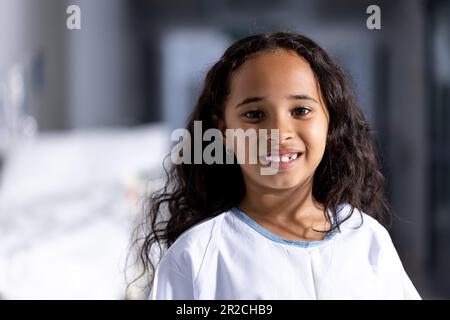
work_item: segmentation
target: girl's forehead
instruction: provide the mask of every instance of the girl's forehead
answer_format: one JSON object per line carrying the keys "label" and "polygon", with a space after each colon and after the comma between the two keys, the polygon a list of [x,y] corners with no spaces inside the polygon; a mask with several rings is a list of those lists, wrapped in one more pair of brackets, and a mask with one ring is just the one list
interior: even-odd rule
{"label": "girl's forehead", "polygon": [[239,67],[233,74],[231,78],[231,94],[237,94],[237,95],[249,93],[258,94],[270,93],[270,91],[291,94],[298,94],[298,92],[291,92],[299,90],[318,95],[318,87],[316,78],[309,64],[305,59],[294,52],[282,49],[274,51],[267,51],[258,53],[252,56]]}

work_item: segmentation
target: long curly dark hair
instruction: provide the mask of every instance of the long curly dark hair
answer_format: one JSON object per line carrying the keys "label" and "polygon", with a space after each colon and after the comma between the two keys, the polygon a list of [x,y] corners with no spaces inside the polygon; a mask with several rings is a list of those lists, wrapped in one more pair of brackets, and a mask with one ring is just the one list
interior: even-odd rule
{"label": "long curly dark hair", "polygon": [[[203,130],[218,128],[218,120],[223,118],[224,103],[230,92],[230,77],[252,55],[265,50],[286,49],[295,52],[307,61],[315,74],[330,115],[330,120],[325,152],[321,161],[314,174],[313,187],[313,197],[327,209],[331,211],[336,221],[339,204],[346,203],[357,209],[370,215],[385,225],[390,213],[390,207],[384,195],[384,177],[380,171],[380,164],[369,126],[356,102],[343,71],[328,55],[325,51],[309,38],[293,32],[277,32],[277,33],[253,35],[240,40],[231,45],[207,73],[202,90],[195,107],[188,120],[186,129],[194,136],[194,121],[201,121]],[[150,277],[150,286],[158,262],[164,250],[171,246],[182,233],[194,225],[204,220],[215,216],[239,204],[245,193],[244,179],[238,164],[182,164],[177,165],[171,164],[169,168],[164,167],[166,183],[164,187],[150,196],[143,225],[144,231],[139,248],[139,257]],[[155,247],[159,248],[159,257],[154,255]],[[331,228],[339,228],[339,222]]]}

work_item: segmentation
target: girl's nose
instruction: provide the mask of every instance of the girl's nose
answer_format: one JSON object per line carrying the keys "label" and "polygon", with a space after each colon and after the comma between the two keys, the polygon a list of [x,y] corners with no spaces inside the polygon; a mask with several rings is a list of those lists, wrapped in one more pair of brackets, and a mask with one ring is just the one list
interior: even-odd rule
{"label": "girl's nose", "polygon": [[272,128],[274,129],[278,129],[279,131],[279,136],[280,142],[282,142],[293,138],[294,132],[292,124],[292,122],[289,118],[289,117],[282,115],[275,115],[273,121]]}

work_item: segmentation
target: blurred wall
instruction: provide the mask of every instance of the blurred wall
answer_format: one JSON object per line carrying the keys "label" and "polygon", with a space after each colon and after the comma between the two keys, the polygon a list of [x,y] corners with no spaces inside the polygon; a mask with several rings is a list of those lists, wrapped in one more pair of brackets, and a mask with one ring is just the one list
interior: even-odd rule
{"label": "blurred wall", "polygon": [[36,1],[24,0],[0,0],[0,84],[8,84],[11,70],[16,65],[23,73],[25,86],[24,90],[25,100],[23,108],[38,119],[39,126],[44,129],[57,129],[67,127],[67,63],[65,31],[65,5],[65,1],[45,0]]}
{"label": "blurred wall", "polygon": [[426,156],[424,149],[426,142],[425,122],[427,110],[425,98],[425,30],[425,13],[423,1],[409,1],[401,0],[395,1],[387,19],[385,19],[385,26],[390,32],[386,34],[385,42],[388,48],[387,64],[388,68],[387,87],[389,91],[385,100],[379,103],[387,102],[388,107],[383,110],[384,114],[380,121],[387,122],[386,132],[383,136],[386,156],[385,162],[389,175],[389,197],[396,216],[393,221],[394,229],[393,237],[396,245],[408,270],[414,277],[419,286],[424,286],[424,263],[426,256],[426,232],[425,223],[427,212],[426,206],[427,194]]}
{"label": "blurred wall", "polygon": [[141,123],[143,104],[143,91],[145,90],[141,73],[142,66],[138,56],[138,43],[136,39],[137,33],[133,32],[133,25],[136,21],[131,21],[128,2],[119,0],[84,0],[72,1],[66,0],[67,4],[77,4],[81,7],[82,25],[81,30],[66,30],[65,35],[68,40],[68,84],[70,88],[68,96],[68,125],[72,128],[126,125]]}

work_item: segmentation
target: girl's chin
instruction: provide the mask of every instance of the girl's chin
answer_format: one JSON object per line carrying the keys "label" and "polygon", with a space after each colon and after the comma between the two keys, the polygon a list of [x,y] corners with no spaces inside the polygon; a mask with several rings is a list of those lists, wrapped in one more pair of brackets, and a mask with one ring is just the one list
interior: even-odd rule
{"label": "girl's chin", "polygon": [[304,184],[305,180],[304,177],[302,177],[291,175],[285,175],[281,176],[278,174],[274,175],[261,176],[259,177],[260,183],[266,187],[272,189],[289,189],[297,187],[303,184]]}

